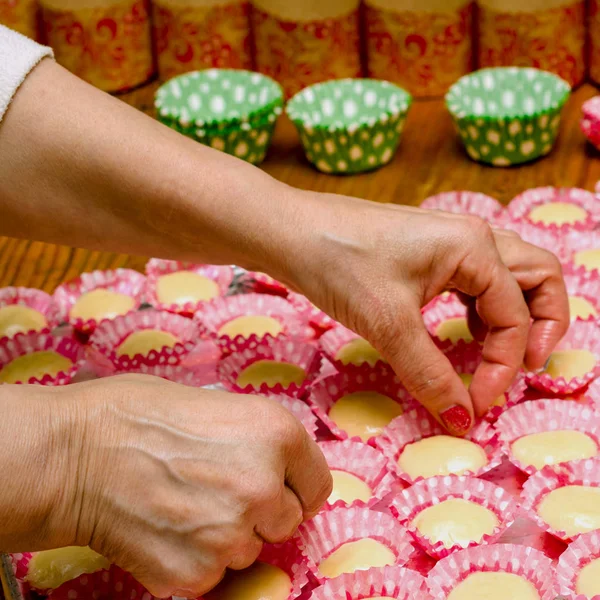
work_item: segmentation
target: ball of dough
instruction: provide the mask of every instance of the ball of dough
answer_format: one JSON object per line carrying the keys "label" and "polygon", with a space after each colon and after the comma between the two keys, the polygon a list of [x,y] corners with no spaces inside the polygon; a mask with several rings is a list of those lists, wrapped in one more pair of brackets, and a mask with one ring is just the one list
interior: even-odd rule
{"label": "ball of dough", "polygon": [[339,349],[335,357],[339,361],[345,365],[351,364],[359,366],[366,363],[373,367],[378,361],[382,359],[378,351],[366,340],[362,338],[357,338],[347,343]]}
{"label": "ball of dough", "polygon": [[68,372],[73,365],[72,361],[57,352],[51,351],[39,351],[30,354],[24,355],[14,359],[3,367],[0,371],[0,382],[4,383],[13,384],[18,382],[27,383],[32,377],[42,381],[44,376],[49,375],[54,378],[61,372]]}
{"label": "ball of dough", "polygon": [[339,547],[324,560],[320,564],[318,568],[320,573],[325,577],[332,578],[336,577],[345,573],[350,573],[360,570],[366,570],[373,567],[382,567],[395,564],[396,560],[395,554],[386,546],[380,542],[370,538],[365,538],[360,540],[346,543]]}
{"label": "ball of dough", "polygon": [[45,317],[41,312],[26,306],[13,304],[0,308],[0,337],[12,337],[19,333],[26,333],[32,331],[40,331],[49,326]]}
{"label": "ball of dough", "polygon": [[568,538],[600,528],[600,488],[577,485],[570,485],[550,491],[542,500],[537,507],[537,511],[542,520],[555,530],[565,532]]}
{"label": "ball of dough", "polygon": [[467,342],[472,342],[474,339],[468,327],[466,318],[451,318],[439,324],[435,333],[438,338],[442,341],[448,340],[452,343],[456,343],[460,340]]}
{"label": "ball of dough", "polygon": [[503,572],[474,572],[466,577],[463,581],[456,586],[448,596],[446,600],[541,600],[539,593],[533,584],[519,575]]}
{"label": "ball of dough", "polygon": [[220,295],[220,289],[217,283],[209,278],[191,271],[180,271],[161,276],[157,279],[156,288],[156,296],[160,303],[169,304],[183,305],[187,303],[193,303],[211,300]]}
{"label": "ball of dough", "polygon": [[358,499],[366,503],[372,496],[372,490],[364,481],[355,475],[341,470],[333,470],[331,472],[333,482],[333,489],[327,501],[333,505],[336,501],[341,500],[347,504],[351,504]]}
{"label": "ball of dough", "polygon": [[268,334],[275,337],[284,331],[282,323],[273,317],[265,316],[255,315],[253,316],[246,316],[238,317],[224,324],[218,331],[218,335],[223,337],[226,336],[233,339],[240,336],[246,339],[254,335],[260,338]]}
{"label": "ball of dough", "polygon": [[158,352],[164,348],[172,348],[178,343],[179,339],[169,332],[153,329],[146,329],[138,331],[132,333],[117,347],[116,352],[117,356],[127,356],[131,358],[137,355],[147,356],[152,351]]}
{"label": "ball of dough", "polygon": [[307,374],[305,370],[294,364],[269,360],[260,360],[246,367],[238,376],[237,383],[242,389],[249,385],[258,390],[264,383],[269,387],[274,387],[279,384],[286,388],[293,384],[300,386],[305,381]]}
{"label": "ball of dough", "polygon": [[539,206],[533,209],[529,214],[529,219],[534,222],[549,225],[553,224],[559,226],[565,224],[574,224],[578,222],[584,222],[588,215],[587,211],[578,205],[572,203],[560,202],[551,202]]}
{"label": "ball of dough", "polygon": [[578,594],[582,594],[590,598],[600,595],[600,558],[596,558],[583,567],[577,577],[576,586],[576,591]]}
{"label": "ball of dough", "polygon": [[113,319],[119,316],[127,313],[134,309],[135,305],[135,299],[127,295],[103,289],[97,289],[86,293],[82,294],[71,308],[69,313],[71,319],[81,319],[85,321],[90,320],[100,321],[104,319]]}

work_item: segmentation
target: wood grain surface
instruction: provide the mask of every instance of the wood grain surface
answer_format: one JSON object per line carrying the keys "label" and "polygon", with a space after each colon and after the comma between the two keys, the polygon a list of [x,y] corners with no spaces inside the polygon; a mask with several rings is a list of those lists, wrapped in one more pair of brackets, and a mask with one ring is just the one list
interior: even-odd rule
{"label": "wood grain surface", "polygon": [[[349,176],[332,176],[318,173],[305,161],[294,126],[284,117],[280,119],[269,155],[262,168],[275,177],[289,184],[305,189],[346,194],[376,201],[416,205],[430,195],[443,191],[463,189],[486,193],[506,204],[518,193],[528,188],[546,185],[582,187],[591,190],[600,178],[600,153],[586,144],[578,126],[581,104],[597,92],[591,85],[584,85],[573,94],[565,109],[558,143],[550,156],[529,165],[506,169],[486,167],[471,161],[465,154],[455,134],[450,117],[441,100],[421,101],[413,103],[399,151],[389,165],[373,173]],[[0,238],[0,287],[15,285],[34,287],[52,292],[57,285],[86,271],[122,267],[143,270],[146,258],[76,249],[30,241]],[[121,96],[122,100],[153,116],[153,97],[156,83]]]}

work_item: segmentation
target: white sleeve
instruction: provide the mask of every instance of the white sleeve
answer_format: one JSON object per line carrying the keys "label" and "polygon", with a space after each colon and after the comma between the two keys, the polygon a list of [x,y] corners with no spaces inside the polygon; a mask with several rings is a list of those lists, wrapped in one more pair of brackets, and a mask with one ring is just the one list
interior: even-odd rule
{"label": "white sleeve", "polygon": [[26,37],[5,27],[0,24],[0,123],[17,90],[34,67],[45,57],[53,57],[51,48],[40,45]]}

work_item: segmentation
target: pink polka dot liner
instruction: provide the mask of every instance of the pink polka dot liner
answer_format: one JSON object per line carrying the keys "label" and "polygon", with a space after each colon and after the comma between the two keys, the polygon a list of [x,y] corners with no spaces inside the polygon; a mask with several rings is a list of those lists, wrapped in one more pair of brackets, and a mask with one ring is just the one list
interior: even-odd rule
{"label": "pink polka dot liner", "polygon": [[146,268],[147,279],[145,291],[145,300],[159,310],[163,310],[191,317],[196,312],[206,305],[206,301],[191,301],[181,304],[162,303],[157,296],[157,286],[159,279],[163,276],[183,271],[188,271],[207,278],[215,282],[218,286],[220,296],[225,296],[233,279],[233,269],[229,266],[224,266],[188,263],[184,262],[157,259],[153,258],[147,263]]}
{"label": "pink polka dot liner", "polygon": [[319,333],[327,331],[337,326],[336,321],[324,312],[311,303],[305,296],[291,291],[286,298],[305,320]]}
{"label": "pink polka dot liner", "polygon": [[[443,477],[433,477],[422,481],[398,493],[394,498],[390,507],[392,512],[409,531],[417,543],[429,555],[436,559],[441,559],[464,548],[491,544],[497,541],[500,537],[514,522],[518,509],[518,505],[513,496],[502,488],[483,480],[460,476],[445,476]],[[472,502],[484,507],[493,512],[500,523],[491,534],[485,534],[480,541],[472,541],[467,547],[457,544],[447,548],[442,541],[434,542],[419,532],[412,522],[422,511],[450,499],[460,499]]]}
{"label": "pink polka dot liner", "polygon": [[[342,370],[347,368],[350,365],[345,365],[336,358],[338,353],[344,346],[353,341],[359,339],[363,339],[359,335],[341,325],[339,325],[323,334],[319,339],[319,344],[326,357],[338,368]],[[377,362],[385,363],[383,359]],[[369,365],[373,367],[376,365]]]}
{"label": "pink polka dot liner", "polygon": [[564,269],[567,274],[573,274],[585,277],[587,276],[600,277],[600,271],[595,268],[589,269],[584,265],[577,265],[575,261],[575,255],[579,252],[587,250],[600,250],[600,231],[591,231],[589,232],[573,232],[564,237],[563,241],[565,260],[563,261]]}
{"label": "pink polka dot liner", "polygon": [[580,123],[580,128],[589,142],[597,148],[600,148],[600,96],[596,96],[583,103],[582,107],[582,117]]}
{"label": "pink polka dot liner", "polygon": [[541,600],[554,600],[557,594],[554,579],[554,568],[552,562],[546,555],[539,551],[525,546],[508,544],[496,544],[465,549],[455,553],[437,563],[435,567],[429,572],[428,581],[430,591],[434,600],[446,600],[451,592],[470,575],[477,572],[504,572],[520,576],[532,584],[538,592]]}
{"label": "pink polka dot liner", "polygon": [[[564,280],[568,295],[571,297],[579,297],[584,299],[592,305],[596,311],[598,315],[590,315],[587,319],[583,319],[577,316],[577,320],[593,321],[598,320],[600,313],[600,275],[597,271],[593,272],[580,272],[564,275]],[[572,314],[570,319],[575,320]]]}
{"label": "pink polka dot liner", "polygon": [[37,289],[21,287],[8,287],[0,289],[0,310],[5,307],[16,305],[30,308],[44,315],[48,325],[43,331],[48,331],[53,329],[61,323],[61,318],[58,308],[49,294]]}
{"label": "pink polka dot liner", "polygon": [[306,403],[300,399],[284,395],[268,395],[269,398],[275,401],[294,415],[302,424],[312,439],[317,440],[317,431],[318,425],[317,418]]}
{"label": "pink polka dot liner", "polygon": [[458,298],[454,293],[439,295],[433,300],[423,309],[422,314],[424,323],[429,333],[437,345],[445,352],[460,344],[469,343],[473,340],[458,340],[458,342],[453,342],[450,340],[442,340],[436,335],[441,324],[451,319],[467,319],[467,308]]}
{"label": "pink polka dot liner", "polygon": [[[556,572],[557,583],[559,587],[559,592],[569,598],[576,596],[576,592],[577,580],[582,569],[592,562],[600,558],[600,530],[596,530],[578,537],[576,541],[572,542],[564,553],[560,556]],[[592,600],[592,597],[581,595],[577,596],[578,600]],[[600,598],[600,595],[593,598]]]}
{"label": "pink polka dot liner", "polygon": [[238,284],[245,292],[251,293],[268,294],[278,296],[285,298],[289,295],[289,290],[285,285],[264,273],[248,271],[241,275]]}
{"label": "pink polka dot liner", "polygon": [[394,566],[404,566],[410,559],[414,551],[409,534],[394,518],[385,513],[373,511],[365,507],[353,507],[349,508],[337,508],[319,514],[309,521],[305,522],[300,526],[294,539],[307,560],[309,569],[320,584],[329,579],[321,574],[317,567],[336,550],[347,543],[369,538],[376,540],[388,548],[395,556]]}
{"label": "pink polka dot liner", "polygon": [[[362,443],[349,440],[343,441],[328,441],[319,443],[320,448],[324,455],[330,470],[336,470],[345,472],[355,476],[369,486],[373,495],[366,503],[361,500],[355,500],[351,506],[366,506],[371,508],[381,502],[393,490],[396,479],[387,469],[387,460],[379,451],[372,447]],[[324,507],[328,510],[334,508],[348,506],[343,500],[339,499],[333,504],[328,501]]]}
{"label": "pink polka dot liner", "polygon": [[559,237],[554,231],[537,227],[527,221],[516,221],[505,215],[501,220],[496,223],[497,228],[513,232],[519,235],[522,240],[528,243],[544,249],[556,255],[562,264],[566,264],[567,260],[566,252],[564,248],[562,233]]}
{"label": "pink polka dot liner", "polygon": [[479,216],[489,222],[493,222],[504,212],[504,207],[495,199],[487,195],[480,193],[468,191],[452,191],[440,193],[427,198],[421,203],[420,208],[431,210],[439,210],[458,214]]}

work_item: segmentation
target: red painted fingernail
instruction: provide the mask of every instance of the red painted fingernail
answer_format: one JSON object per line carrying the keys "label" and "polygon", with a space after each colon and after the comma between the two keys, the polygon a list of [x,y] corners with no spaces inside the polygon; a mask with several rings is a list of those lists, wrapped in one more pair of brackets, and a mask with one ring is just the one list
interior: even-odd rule
{"label": "red painted fingernail", "polygon": [[440,417],[445,427],[452,435],[459,436],[465,435],[471,427],[472,423],[472,419],[470,413],[464,406],[458,405],[454,405],[440,413]]}

